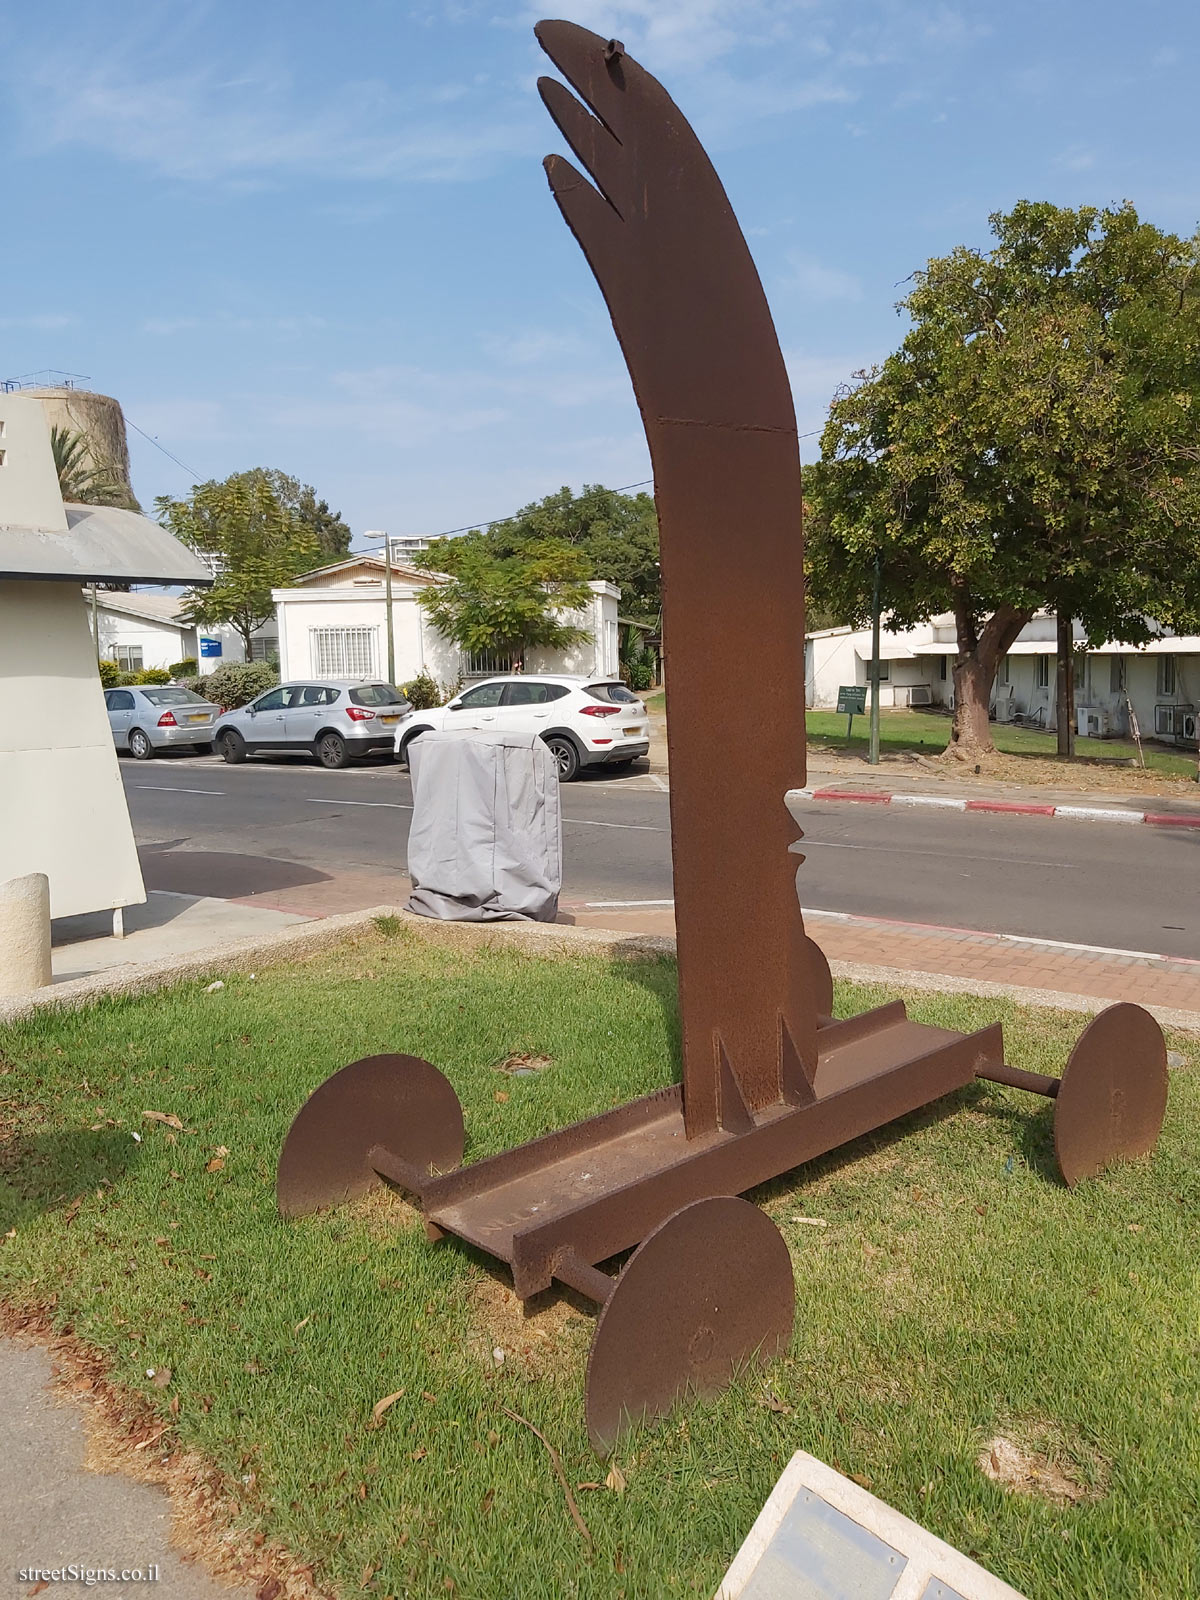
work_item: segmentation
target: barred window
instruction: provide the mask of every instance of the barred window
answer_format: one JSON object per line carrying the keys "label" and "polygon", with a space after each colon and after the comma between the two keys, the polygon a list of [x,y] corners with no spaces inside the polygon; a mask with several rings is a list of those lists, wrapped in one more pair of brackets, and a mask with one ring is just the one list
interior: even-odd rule
{"label": "barred window", "polygon": [[522,671],[522,655],[520,651],[483,650],[467,653],[465,677],[489,677],[502,674],[509,674]]}
{"label": "barred window", "polygon": [[378,627],[351,627],[347,628],[310,628],[310,648],[313,676],[326,678],[370,678],[378,675]]}

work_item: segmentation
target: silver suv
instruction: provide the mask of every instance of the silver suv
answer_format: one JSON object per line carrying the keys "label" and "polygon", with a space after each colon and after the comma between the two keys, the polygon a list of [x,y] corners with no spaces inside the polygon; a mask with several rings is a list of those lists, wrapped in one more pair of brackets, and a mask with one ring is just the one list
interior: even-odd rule
{"label": "silver suv", "polygon": [[392,751],[398,726],[413,713],[410,703],[391,685],[369,681],[328,679],[287,682],[265,693],[245,707],[223,714],[212,737],[224,761],[236,765],[252,754],[293,751],[312,753],[324,767],[337,770],[373,752]]}

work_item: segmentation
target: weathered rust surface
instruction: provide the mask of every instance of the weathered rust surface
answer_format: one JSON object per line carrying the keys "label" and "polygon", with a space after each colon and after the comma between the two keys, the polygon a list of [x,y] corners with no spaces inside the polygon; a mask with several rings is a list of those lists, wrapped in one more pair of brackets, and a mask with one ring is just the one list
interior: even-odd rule
{"label": "weathered rust surface", "polygon": [[1111,1162],[1145,1155],[1155,1147],[1164,1120],[1168,1091],[1165,1036],[1155,1019],[1142,1008],[1125,1002],[1105,1009],[1089,1023],[1072,1051],[1057,1092],[1054,1123],[1054,1145],[1059,1168],[1068,1186],[1104,1170]]}
{"label": "weathered rust surface", "polygon": [[666,1090],[444,1176],[424,1177],[410,1165],[376,1160],[377,1168],[418,1198],[431,1223],[510,1263],[516,1292],[523,1299],[547,1289],[555,1278],[574,1283],[558,1269],[565,1260],[594,1265],[638,1243],[668,1215],[700,1199],[737,1195],[971,1082],[979,1072],[1002,1062],[1002,1036],[998,1025],[968,1036],[908,1021],[898,1003],[881,1009],[879,1030],[856,1039],[835,1036],[822,1062],[835,1086],[817,1102],[771,1107],[743,1134],[720,1129],[693,1139],[686,1138],[679,1091]]}
{"label": "weathered rust surface", "polygon": [[[632,59],[581,27],[558,21],[539,23],[536,37],[586,106],[554,79],[538,81],[544,102],[597,188],[559,155],[545,161],[551,188],[600,285],[632,378],[653,462],[661,541],[674,873],[686,1120],[690,1136],[706,1134],[721,1123],[721,1047],[746,1108],[763,1109],[780,1099],[785,1049],[781,1021],[809,1073],[815,1068],[819,980],[807,951],[788,851],[798,834],[782,799],[805,775],[802,499],[796,425],[788,379],[760,279],[723,187],[695,134],[662,86]],[[755,640],[756,692],[739,706],[737,740],[745,760],[713,761],[710,732],[714,710],[728,701],[731,670],[747,639]]]}
{"label": "weathered rust surface", "polygon": [[587,1424],[592,1447],[600,1454],[610,1451],[625,1428],[667,1413],[686,1395],[714,1392],[754,1361],[769,1361],[786,1349],[793,1325],[795,1294],[790,1254],[776,1226],[756,1207],[740,1199],[723,1197],[699,1201],[671,1215],[648,1236],[630,1259],[601,1311],[589,1358],[586,1389]]}
{"label": "weathered rust surface", "polygon": [[277,1204],[282,1216],[294,1217],[342,1203],[380,1182],[367,1157],[373,1146],[384,1145],[424,1171],[453,1169],[461,1161],[464,1145],[464,1124],[458,1097],[444,1076],[426,1060],[410,1055],[384,1054],[356,1060],[318,1086],[292,1122],[281,1153],[277,1176]]}

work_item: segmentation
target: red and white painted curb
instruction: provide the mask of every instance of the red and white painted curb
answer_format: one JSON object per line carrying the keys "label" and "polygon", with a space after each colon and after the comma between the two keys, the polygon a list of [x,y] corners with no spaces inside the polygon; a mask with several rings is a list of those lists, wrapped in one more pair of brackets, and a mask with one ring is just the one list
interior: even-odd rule
{"label": "red and white painted curb", "polygon": [[1137,811],[1126,808],[1108,808],[1071,805],[1051,805],[990,799],[975,799],[927,794],[897,793],[835,788],[815,789],[804,788],[787,791],[786,803],[805,801],[850,802],[907,807],[924,807],[959,811],[1041,816],[1086,821],[1147,824],[1161,826],[1200,828],[1200,808],[1194,813],[1160,813]]}

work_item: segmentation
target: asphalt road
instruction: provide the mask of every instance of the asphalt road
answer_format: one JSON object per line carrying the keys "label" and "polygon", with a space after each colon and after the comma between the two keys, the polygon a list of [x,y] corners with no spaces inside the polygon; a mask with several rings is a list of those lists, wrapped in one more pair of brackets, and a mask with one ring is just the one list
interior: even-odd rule
{"label": "asphalt road", "polygon": [[[805,861],[798,871],[802,904],[813,908],[1172,955],[1200,956],[1200,830],[817,802],[805,808]],[[408,775],[398,766],[329,773],[299,758],[231,767],[217,760],[169,757],[140,765],[122,758],[122,772],[151,887],[227,896],[261,892],[310,867],[403,873],[412,800]],[[565,899],[588,901],[668,901],[672,893],[668,795],[637,771],[625,777],[600,774],[563,788]]]}

